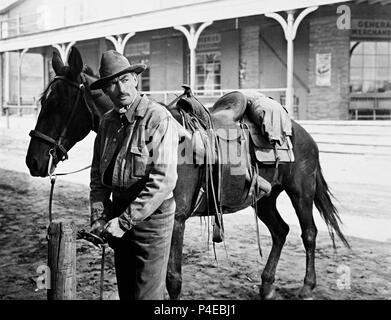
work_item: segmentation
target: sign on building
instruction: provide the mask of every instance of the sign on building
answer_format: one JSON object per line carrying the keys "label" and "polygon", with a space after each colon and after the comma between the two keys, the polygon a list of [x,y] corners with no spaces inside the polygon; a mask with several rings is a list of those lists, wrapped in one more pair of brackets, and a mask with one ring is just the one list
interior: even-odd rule
{"label": "sign on building", "polygon": [[331,57],[332,57],[331,53],[317,53],[316,56],[316,85],[319,86],[331,86]]}
{"label": "sign on building", "polygon": [[391,39],[391,20],[364,19],[353,19],[352,22],[351,36],[355,38],[376,38]]}

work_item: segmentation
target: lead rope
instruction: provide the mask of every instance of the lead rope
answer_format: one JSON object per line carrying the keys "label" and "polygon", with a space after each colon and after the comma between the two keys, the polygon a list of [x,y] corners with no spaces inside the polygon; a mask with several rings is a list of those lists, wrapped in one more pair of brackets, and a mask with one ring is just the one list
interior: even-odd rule
{"label": "lead rope", "polygon": [[[219,238],[222,239],[228,263],[232,266],[231,262],[230,262],[226,246],[224,235],[223,216],[223,212],[221,200],[221,194],[222,190],[221,181],[222,170],[221,155],[221,151],[219,142],[216,133],[210,112],[194,95],[194,99],[203,107],[206,112],[208,116],[209,127],[212,137],[213,145],[212,143],[213,150],[209,149],[211,153],[216,152],[215,160],[217,161],[217,195],[217,200],[214,192],[213,173],[213,169],[211,164],[210,167],[210,173],[212,184],[212,192],[213,198],[216,214],[214,224],[216,224],[216,219],[219,226]],[[213,240],[213,246],[215,258],[217,263],[217,258],[215,246],[215,242]]]}
{"label": "lead rope", "polygon": [[105,249],[106,247],[104,243],[101,247],[102,247],[101,264],[100,281],[100,293],[99,300],[103,300],[103,296],[104,282],[104,278],[105,260]]}
{"label": "lead rope", "polygon": [[[81,168],[81,169],[69,172],[56,174],[53,172],[51,172],[51,168],[53,161],[53,149],[49,150],[48,174],[49,175],[51,184],[49,200],[49,225],[51,224],[53,219],[52,212],[52,204],[55,184],[57,176],[63,176],[72,174],[80,172],[85,170],[91,167],[91,165]],[[99,300],[103,300],[104,277],[105,261],[105,243],[101,246],[102,252],[101,257],[101,261],[100,284],[100,289]],[[47,241],[50,241],[49,228],[46,237]]]}

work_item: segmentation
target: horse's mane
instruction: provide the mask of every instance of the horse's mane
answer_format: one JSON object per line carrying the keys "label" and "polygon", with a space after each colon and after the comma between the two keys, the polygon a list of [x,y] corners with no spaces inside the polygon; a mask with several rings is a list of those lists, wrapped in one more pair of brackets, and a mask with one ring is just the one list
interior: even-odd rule
{"label": "horse's mane", "polygon": [[85,74],[97,79],[98,78],[100,77],[98,75],[94,73],[93,69],[87,65],[84,65],[83,71],[81,71]]}
{"label": "horse's mane", "polygon": [[41,104],[45,103],[47,95],[48,91],[49,92],[50,84],[49,87],[48,85],[40,95],[38,100],[40,103]]}

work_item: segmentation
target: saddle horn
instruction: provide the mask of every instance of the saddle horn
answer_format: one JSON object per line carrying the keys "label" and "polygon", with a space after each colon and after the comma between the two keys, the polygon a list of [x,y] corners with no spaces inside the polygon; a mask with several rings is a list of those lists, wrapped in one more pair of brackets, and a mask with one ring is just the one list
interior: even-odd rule
{"label": "saddle horn", "polygon": [[184,84],[181,86],[184,90],[184,94],[188,97],[190,97],[194,94],[193,93],[190,86],[186,84]]}

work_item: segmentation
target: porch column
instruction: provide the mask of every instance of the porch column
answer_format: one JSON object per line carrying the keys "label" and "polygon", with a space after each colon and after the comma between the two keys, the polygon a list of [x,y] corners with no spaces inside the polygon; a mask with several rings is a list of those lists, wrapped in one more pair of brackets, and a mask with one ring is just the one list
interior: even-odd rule
{"label": "porch column", "polygon": [[108,40],[112,42],[114,46],[116,51],[122,54],[124,54],[125,47],[128,40],[135,35],[135,32],[133,32],[126,34],[124,37],[120,35],[114,36],[110,36],[104,37]]}
{"label": "porch column", "polygon": [[72,46],[77,42],[74,41],[67,44],[57,44],[51,45],[56,49],[57,49],[59,53],[64,64],[68,63],[67,62],[67,59]]}
{"label": "porch column", "polygon": [[190,51],[190,86],[193,91],[195,87],[196,71],[196,53],[195,51],[199,37],[202,31],[213,23],[213,21],[208,21],[203,23],[199,26],[197,30],[194,24],[189,24],[189,29],[184,26],[174,26],[174,29],[181,31],[185,36],[187,40]]}
{"label": "porch column", "polygon": [[2,97],[3,101],[1,102],[2,106],[2,108],[6,107],[9,101],[9,88],[10,82],[9,61],[9,52],[3,52],[2,55],[2,77],[1,82],[3,86],[2,88],[3,92]]}
{"label": "porch column", "polygon": [[293,83],[294,65],[294,55],[293,42],[296,36],[297,31],[298,27],[305,16],[314,11],[318,9],[318,5],[304,9],[295,20],[294,18],[295,10],[286,11],[287,15],[287,21],[279,14],[275,13],[266,13],[265,16],[274,19],[279,22],[284,32],[285,38],[287,42],[287,86],[285,102],[286,106],[285,106],[289,113],[292,119],[294,115],[293,111],[294,95]]}
{"label": "porch column", "polygon": [[22,114],[22,100],[21,86],[22,76],[22,63],[24,55],[28,50],[28,48],[25,48],[25,49],[18,51],[19,56],[18,57],[18,72],[17,76],[18,86],[18,102],[17,100],[18,106],[18,110],[20,117]]}

